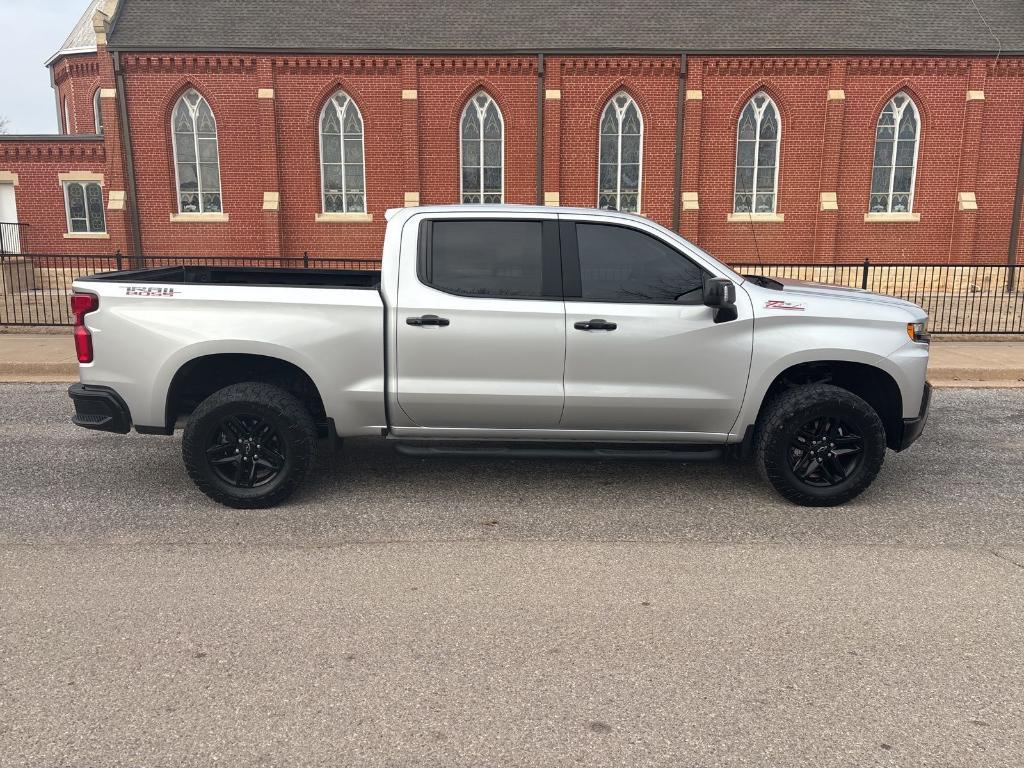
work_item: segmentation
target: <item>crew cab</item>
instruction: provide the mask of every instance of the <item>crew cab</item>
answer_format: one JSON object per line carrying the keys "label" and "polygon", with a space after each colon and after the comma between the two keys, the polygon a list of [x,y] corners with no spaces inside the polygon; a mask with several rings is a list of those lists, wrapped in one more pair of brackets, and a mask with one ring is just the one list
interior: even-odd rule
{"label": "crew cab", "polygon": [[75,280],[72,299],[81,381],[70,388],[78,425],[89,429],[167,435],[182,427],[183,460],[193,481],[212,499],[234,507],[267,507],[282,501],[302,483],[322,439],[378,436],[413,454],[487,452],[510,456],[552,456],[701,461],[730,455],[755,460],[764,478],[786,498],[800,505],[841,505],[861,493],[879,473],[887,449],[902,451],[920,436],[929,410],[927,314],[913,303],[860,290],[738,274],[677,234],[643,217],[611,211],[506,205],[407,208],[389,211],[379,271],[179,266],[100,274]]}

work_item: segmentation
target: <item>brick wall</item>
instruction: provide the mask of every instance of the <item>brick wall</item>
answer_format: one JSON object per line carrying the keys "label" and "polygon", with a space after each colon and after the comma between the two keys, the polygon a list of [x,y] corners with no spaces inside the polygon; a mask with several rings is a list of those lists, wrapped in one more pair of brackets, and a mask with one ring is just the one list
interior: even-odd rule
{"label": "brick wall", "polygon": [[51,139],[22,141],[7,139],[0,141],[0,172],[16,174],[18,182],[15,191],[19,222],[27,225],[21,236],[22,252],[49,254],[86,254],[109,253],[126,248],[126,232],[123,219],[114,212],[104,210],[108,237],[99,239],[66,237],[67,225],[63,187],[60,181],[60,174],[87,172],[104,175],[103,183],[104,203],[108,201],[111,181],[106,175],[106,153],[103,141],[98,139],[85,141],[56,136]]}
{"label": "brick wall", "polygon": [[[1024,112],[1024,60],[891,57],[692,57],[685,72],[681,233],[728,262],[820,261],[999,262],[1006,258]],[[482,88],[499,103],[505,122],[505,201],[511,203],[537,202],[536,153],[538,66],[537,57],[364,57],[131,54],[123,56],[144,249],[149,255],[301,255],[375,258],[383,239],[385,209],[405,205],[409,193],[422,204],[459,202],[458,120],[468,97]],[[642,112],[645,127],[641,207],[644,214],[669,227],[673,224],[676,112],[680,95],[680,57],[546,57],[544,75],[544,174],[540,192],[564,205],[595,206],[599,116],[608,98],[621,89],[628,91]],[[171,222],[176,206],[169,119],[175,99],[191,86],[208,98],[218,121],[223,198],[228,220],[205,223]],[[357,101],[365,126],[366,198],[372,221],[316,222],[321,206],[317,125],[321,106],[340,87]],[[913,223],[866,221],[876,120],[886,101],[900,89],[912,94],[922,116]],[[737,116],[748,98],[763,88],[777,103],[782,120],[777,221],[731,221]],[[77,130],[91,114],[91,96],[99,82],[113,81],[108,57],[103,48],[91,63],[73,56],[59,63],[59,88],[73,96]],[[107,173],[120,173],[120,133],[108,128]],[[279,194],[279,208],[264,210],[264,192]],[[960,193],[975,193],[978,208],[960,206]],[[822,193],[835,196],[837,210],[822,205]],[[32,208],[53,204],[40,197]],[[53,173],[43,161],[39,173]]]}

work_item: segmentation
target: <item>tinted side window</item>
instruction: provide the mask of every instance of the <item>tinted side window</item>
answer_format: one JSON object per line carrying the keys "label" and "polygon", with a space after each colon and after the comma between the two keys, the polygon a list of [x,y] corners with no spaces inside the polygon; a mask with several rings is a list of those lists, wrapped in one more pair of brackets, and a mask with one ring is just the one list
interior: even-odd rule
{"label": "tinted side window", "polygon": [[543,294],[543,236],[542,223],[538,221],[455,221],[437,220],[432,223],[431,249],[423,281],[440,290],[467,296],[504,298],[541,298]]}
{"label": "tinted side window", "polygon": [[682,296],[693,299],[699,298],[705,273],[699,267],[677,251],[659,240],[641,232],[618,226],[581,223],[577,225],[577,235],[583,300],[629,303],[672,303]]}

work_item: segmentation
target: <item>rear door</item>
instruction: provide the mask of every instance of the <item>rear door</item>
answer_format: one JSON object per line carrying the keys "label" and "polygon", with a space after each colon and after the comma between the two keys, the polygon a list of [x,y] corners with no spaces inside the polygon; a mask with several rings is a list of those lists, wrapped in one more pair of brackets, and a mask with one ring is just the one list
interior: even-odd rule
{"label": "rear door", "polygon": [[465,429],[556,429],[562,412],[565,345],[565,315],[562,297],[557,217],[539,214],[528,218],[438,218],[422,221],[418,230],[418,254],[415,265],[404,263],[399,277],[396,325],[396,395],[401,411],[418,427]]}
{"label": "rear door", "polygon": [[739,414],[748,377],[752,345],[753,314],[745,292],[737,291],[738,320],[716,324],[713,310],[702,304],[703,280],[711,274],[672,243],[651,232],[608,222],[580,220],[561,223],[563,266],[566,276],[566,334],[565,404],[561,428],[630,432],[671,432],[696,441],[724,439]]}

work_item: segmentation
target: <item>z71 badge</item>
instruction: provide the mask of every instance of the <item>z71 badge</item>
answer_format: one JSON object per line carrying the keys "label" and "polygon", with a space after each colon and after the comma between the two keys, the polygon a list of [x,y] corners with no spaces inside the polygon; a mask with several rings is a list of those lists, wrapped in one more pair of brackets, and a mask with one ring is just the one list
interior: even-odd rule
{"label": "z71 badge", "polygon": [[802,304],[792,303],[780,300],[770,300],[765,302],[764,309],[773,309],[795,311],[806,311],[806,305]]}
{"label": "z71 badge", "polygon": [[174,288],[168,287],[140,286],[126,286],[124,295],[129,296],[159,298],[171,298],[181,292],[176,292]]}

